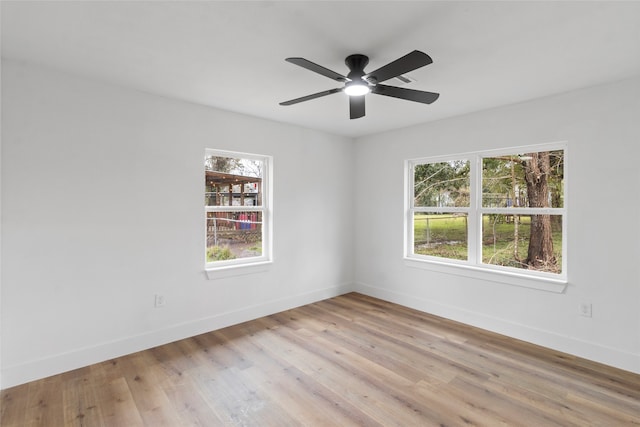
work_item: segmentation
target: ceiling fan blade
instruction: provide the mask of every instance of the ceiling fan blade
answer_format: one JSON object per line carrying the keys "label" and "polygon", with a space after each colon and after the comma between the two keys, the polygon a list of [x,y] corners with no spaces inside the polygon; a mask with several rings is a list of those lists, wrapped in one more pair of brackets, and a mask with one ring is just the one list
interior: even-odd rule
{"label": "ceiling fan blade", "polygon": [[377,82],[382,82],[392,78],[430,64],[432,60],[430,56],[418,50],[415,50],[410,53],[376,70],[366,74],[363,78],[367,79],[372,77]]}
{"label": "ceiling fan blade", "polygon": [[307,69],[311,71],[315,72],[324,76],[340,82],[346,82],[347,78],[340,74],[331,70],[314,63],[303,58],[295,57],[290,58],[285,58],[286,61]]}
{"label": "ceiling fan blade", "polygon": [[371,92],[377,94],[421,103],[430,104],[437,100],[440,94],[429,92],[416,90],[378,84],[371,88]]}
{"label": "ceiling fan blade", "polygon": [[364,95],[360,96],[349,96],[350,114],[350,119],[356,119],[365,116],[365,96]]}
{"label": "ceiling fan blade", "polygon": [[286,106],[310,100],[328,95],[340,92],[344,89],[340,88],[336,88],[330,90],[324,91],[298,98],[283,102],[278,105]]}

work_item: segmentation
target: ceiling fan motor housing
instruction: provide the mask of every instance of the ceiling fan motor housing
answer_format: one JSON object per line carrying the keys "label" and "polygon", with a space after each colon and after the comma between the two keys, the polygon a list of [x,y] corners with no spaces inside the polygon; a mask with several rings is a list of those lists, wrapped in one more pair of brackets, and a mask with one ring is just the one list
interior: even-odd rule
{"label": "ceiling fan motor housing", "polygon": [[360,79],[360,81],[365,74],[364,71],[365,66],[369,63],[369,59],[367,56],[360,54],[354,54],[349,56],[345,59],[345,63],[350,71],[347,77],[352,81],[356,81]]}

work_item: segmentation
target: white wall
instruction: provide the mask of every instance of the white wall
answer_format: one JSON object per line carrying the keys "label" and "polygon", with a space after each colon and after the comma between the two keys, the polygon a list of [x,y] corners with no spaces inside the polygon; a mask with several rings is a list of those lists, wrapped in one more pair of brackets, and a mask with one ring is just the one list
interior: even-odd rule
{"label": "white wall", "polygon": [[[637,216],[640,205],[640,173],[638,167],[640,155],[640,78],[597,87],[368,137],[356,140],[357,183],[356,216],[356,290],[422,310],[640,373],[640,228]],[[564,293],[560,294],[407,267],[403,261],[403,160],[411,158],[557,141],[568,141],[569,182],[568,225],[568,263],[569,285]],[[593,318],[579,317],[579,304],[584,301],[593,303]]]}
{"label": "white wall", "polygon": [[[46,69],[3,61],[2,78],[2,355],[3,388],[335,295],[351,289],[353,279],[352,216],[353,143],[350,139],[167,99],[99,83]],[[204,277],[203,158],[206,147],[272,155],[274,159],[274,264],[265,272],[211,281]],[[154,293],[166,295],[166,308],[153,308]]]}

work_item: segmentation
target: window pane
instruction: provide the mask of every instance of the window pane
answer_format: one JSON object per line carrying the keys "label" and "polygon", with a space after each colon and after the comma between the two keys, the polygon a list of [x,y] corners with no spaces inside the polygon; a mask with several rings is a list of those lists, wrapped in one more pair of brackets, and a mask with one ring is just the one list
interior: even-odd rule
{"label": "window pane", "polygon": [[454,161],[420,164],[414,166],[414,206],[423,207],[469,207],[469,197],[470,181],[469,176],[470,168],[470,164],[468,160],[452,160]]}
{"label": "window pane", "polygon": [[243,158],[226,157],[207,155],[205,159],[205,206],[262,206],[262,186],[264,165],[262,161],[258,160]]}
{"label": "window pane", "polygon": [[240,211],[236,212],[207,212],[207,243],[206,256],[207,262],[213,262],[239,258],[257,257],[262,255],[262,212],[253,212]]}
{"label": "window pane", "polygon": [[466,214],[452,213],[443,214],[431,213],[414,213],[414,253],[424,255],[454,259],[467,260],[467,243],[468,227]]}
{"label": "window pane", "polygon": [[562,215],[508,215],[486,214],[483,217],[483,235],[482,253],[483,263],[546,272],[561,273],[562,267]]}
{"label": "window pane", "polygon": [[564,150],[551,151],[517,154],[483,158],[482,179],[482,207],[542,207],[563,208]]}

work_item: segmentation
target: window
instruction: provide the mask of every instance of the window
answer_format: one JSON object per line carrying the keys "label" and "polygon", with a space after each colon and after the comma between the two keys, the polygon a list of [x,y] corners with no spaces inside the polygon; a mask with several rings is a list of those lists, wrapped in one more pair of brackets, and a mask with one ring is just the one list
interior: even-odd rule
{"label": "window", "polygon": [[443,263],[493,271],[522,274],[534,277],[565,280],[566,276],[566,241],[565,144],[524,147],[501,151],[480,152],[454,156],[407,160],[407,198],[406,257],[410,259]]}
{"label": "window", "polygon": [[269,247],[270,225],[269,196],[269,179],[270,157],[215,150],[207,150],[204,157],[205,184],[206,246],[205,250],[206,268],[211,268],[235,266],[258,263],[270,260]]}

